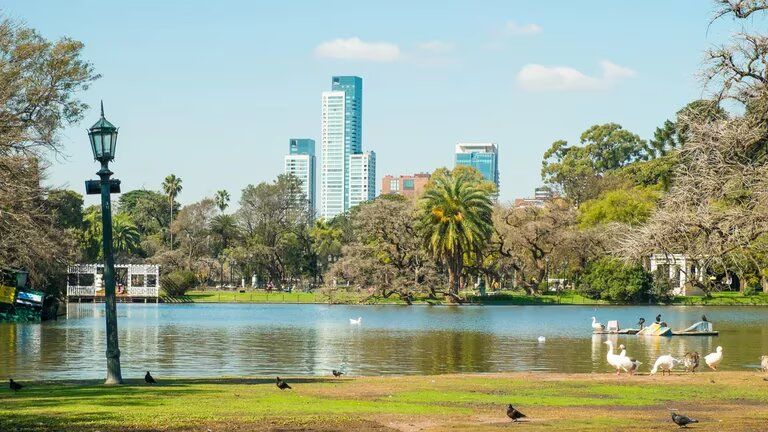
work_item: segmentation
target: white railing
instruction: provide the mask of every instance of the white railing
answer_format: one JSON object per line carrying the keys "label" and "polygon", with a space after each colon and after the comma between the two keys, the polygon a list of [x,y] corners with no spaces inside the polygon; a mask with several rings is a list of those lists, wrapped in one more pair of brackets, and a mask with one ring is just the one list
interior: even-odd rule
{"label": "white railing", "polygon": [[158,287],[127,287],[127,295],[133,297],[158,297],[159,291]]}
{"label": "white railing", "polygon": [[67,296],[96,296],[96,291],[95,287],[83,286],[67,286]]}

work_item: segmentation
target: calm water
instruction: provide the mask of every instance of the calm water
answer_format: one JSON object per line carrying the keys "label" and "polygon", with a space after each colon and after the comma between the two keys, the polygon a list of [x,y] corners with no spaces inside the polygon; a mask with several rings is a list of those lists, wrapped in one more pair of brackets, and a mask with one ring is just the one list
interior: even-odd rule
{"label": "calm water", "polygon": [[[705,354],[722,344],[725,358],[722,370],[755,370],[761,354],[768,354],[768,308],[692,307],[493,306],[442,307],[192,304],[188,305],[120,304],[118,308],[123,371],[124,377],[140,377],[148,369],[158,376],[285,375],[324,375],[339,367],[351,375],[414,374],[514,371],[609,372],[605,359],[607,336],[592,336],[590,317],[594,315],[603,323],[617,318],[624,327],[631,327],[640,315],[651,321],[658,312],[675,330],[687,327],[705,313],[720,332],[720,337],[683,337],[661,338],[629,336],[609,336],[613,341],[626,344],[629,354],[644,362],[640,371],[647,371],[658,355],[670,353],[681,357],[689,349]],[[41,324],[0,324],[0,379],[9,376],[23,380],[38,379],[102,378],[105,365],[104,305],[70,304],[67,318]],[[348,318],[362,316],[362,326],[351,326]],[[546,336],[546,343],[536,342],[539,335]]]}

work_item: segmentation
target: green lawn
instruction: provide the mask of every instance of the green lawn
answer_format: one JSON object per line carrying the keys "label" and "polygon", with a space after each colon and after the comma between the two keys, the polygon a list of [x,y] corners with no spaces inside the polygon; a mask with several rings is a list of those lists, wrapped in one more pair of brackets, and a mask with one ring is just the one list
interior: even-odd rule
{"label": "green lawn", "polygon": [[[406,304],[395,295],[388,298],[371,298],[368,294],[338,291],[331,294],[298,292],[267,292],[263,290],[253,290],[249,289],[245,292],[212,290],[208,291],[191,291],[182,299],[167,299],[167,301],[188,301],[202,303],[285,303],[360,304]],[[468,292],[463,294],[469,304],[504,305],[600,305],[612,304],[605,301],[591,299],[570,291],[559,294],[549,293],[533,296],[529,295],[522,291],[500,291],[483,296]],[[768,305],[768,294],[759,294],[744,296],[737,292],[727,292],[725,293],[714,293],[708,299],[700,296],[678,297],[674,298],[671,304],[684,305]],[[415,298],[413,304],[444,304],[446,301]]]}
{"label": "green lawn", "polygon": [[673,430],[666,408],[676,408],[701,420],[696,430],[724,431],[761,430],[768,418],[768,385],[759,374],[751,372],[720,372],[691,375],[616,377],[610,374],[559,375],[549,374],[458,375],[338,379],[328,378],[287,378],[294,390],[280,391],[274,384],[273,378],[189,379],[159,379],[160,385],[150,386],[136,380],[119,387],[107,387],[91,382],[24,383],[28,386],[15,395],[9,390],[0,391],[0,430],[5,431],[164,431],[371,430],[461,430],[470,431],[499,430],[510,424],[504,415],[504,406],[510,402],[530,417],[525,430],[613,431]]}

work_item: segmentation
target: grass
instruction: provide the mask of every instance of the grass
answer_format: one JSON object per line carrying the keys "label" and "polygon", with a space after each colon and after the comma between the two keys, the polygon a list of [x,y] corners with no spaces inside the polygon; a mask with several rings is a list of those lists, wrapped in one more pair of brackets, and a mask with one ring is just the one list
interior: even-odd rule
{"label": "grass", "polygon": [[[249,289],[244,292],[215,290],[207,291],[190,291],[183,300],[199,303],[266,303],[349,304],[406,304],[396,296],[385,298],[371,297],[365,293],[339,291],[328,294],[317,292],[274,292],[268,293],[263,290],[253,290]],[[532,296],[522,291],[498,291],[482,297],[471,292],[463,293],[470,304],[496,305],[607,305],[612,303],[606,301],[590,299],[570,290],[559,294],[549,293]],[[700,296],[675,297],[670,304],[677,305],[743,306],[756,305],[768,305],[768,294],[743,295],[737,292],[714,293],[708,298]],[[414,304],[443,304],[448,302],[440,300],[432,300],[421,296],[414,299]]]}
{"label": "grass", "polygon": [[62,430],[91,432],[140,431],[236,431],[355,430],[359,431],[426,430],[498,431],[510,427],[503,410],[510,402],[530,417],[525,430],[598,431],[631,431],[674,430],[666,408],[676,408],[701,421],[696,431],[763,431],[768,417],[768,385],[759,374],[751,372],[717,372],[692,375],[616,377],[608,374],[560,375],[546,373],[396,377],[370,377],[346,379],[320,378],[288,378],[294,389],[282,392],[276,388],[272,378],[194,379],[159,379],[160,385],[149,386],[135,380],[121,387],[107,387],[91,382],[60,382],[30,383],[16,395],[7,390],[0,393],[0,430],[45,432]]}

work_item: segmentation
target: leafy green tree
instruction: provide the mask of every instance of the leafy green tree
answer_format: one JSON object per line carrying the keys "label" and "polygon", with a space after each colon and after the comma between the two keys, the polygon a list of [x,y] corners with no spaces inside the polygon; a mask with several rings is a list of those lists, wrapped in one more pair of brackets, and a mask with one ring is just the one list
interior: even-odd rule
{"label": "leafy green tree", "polygon": [[198,202],[186,206],[181,209],[171,226],[171,233],[176,234],[179,244],[180,249],[186,257],[186,270],[195,271],[195,265],[199,260],[205,256],[209,256],[211,247],[211,232],[210,228],[211,222],[215,214],[215,205],[212,199],[207,198]]}
{"label": "leafy green tree", "polygon": [[[164,180],[162,187],[168,198],[170,211],[169,228],[173,220],[173,214],[175,199],[182,190],[182,180],[174,174],[169,174]],[[170,249],[172,250],[174,245],[173,240],[173,233],[170,229]]]}
{"label": "leafy green tree", "polygon": [[604,257],[588,264],[578,289],[586,296],[610,301],[626,303],[633,302],[640,302],[647,299],[653,283],[652,276],[639,265],[627,264],[611,257]]}
{"label": "leafy green tree", "polygon": [[64,189],[54,189],[48,192],[47,199],[47,205],[54,214],[56,226],[61,229],[80,229],[83,222],[83,197],[76,192]]}
{"label": "leafy green tree", "polygon": [[215,241],[213,249],[213,254],[219,262],[220,266],[220,280],[223,285],[224,279],[224,262],[226,261],[228,249],[234,245],[238,240],[240,236],[240,232],[236,219],[233,215],[219,214],[212,218],[210,225],[210,232],[214,235]]}
{"label": "leafy green tree", "polygon": [[127,214],[123,213],[117,213],[113,219],[113,249],[116,255],[123,257],[128,255],[140,253],[140,234],[136,226]]}
{"label": "leafy green tree", "polygon": [[460,286],[460,279],[463,271],[465,255],[477,255],[484,249],[493,232],[492,223],[492,205],[490,195],[465,175],[454,175],[439,171],[431,179],[419,203],[419,219],[421,235],[427,248],[434,257],[446,265],[449,275],[449,295],[457,300]]}
{"label": "leafy green tree", "polygon": [[648,188],[637,187],[630,189],[619,189],[605,192],[598,198],[583,203],[579,208],[578,221],[582,227],[591,227],[610,222],[617,222],[632,225],[638,225],[644,223],[650,216],[655,207],[660,195],[659,191],[655,188]]}
{"label": "leafy green tree", "polygon": [[644,140],[614,123],[593,126],[583,133],[580,138],[581,146],[569,146],[566,140],[557,141],[545,152],[541,174],[545,182],[556,187],[577,205],[589,199],[596,197],[600,192],[599,182],[605,173],[619,169],[635,162],[649,159],[653,156]]}
{"label": "leafy green tree", "polygon": [[148,236],[158,234],[170,224],[170,213],[179,209],[178,203],[173,203],[174,207],[172,210],[168,198],[159,192],[141,189],[130,191],[121,195],[118,202],[118,213],[126,213],[134,223],[142,236]]}
{"label": "leafy green tree", "polygon": [[219,210],[223,213],[229,205],[230,199],[230,195],[228,191],[224,190],[218,190],[215,195],[214,200]]}

